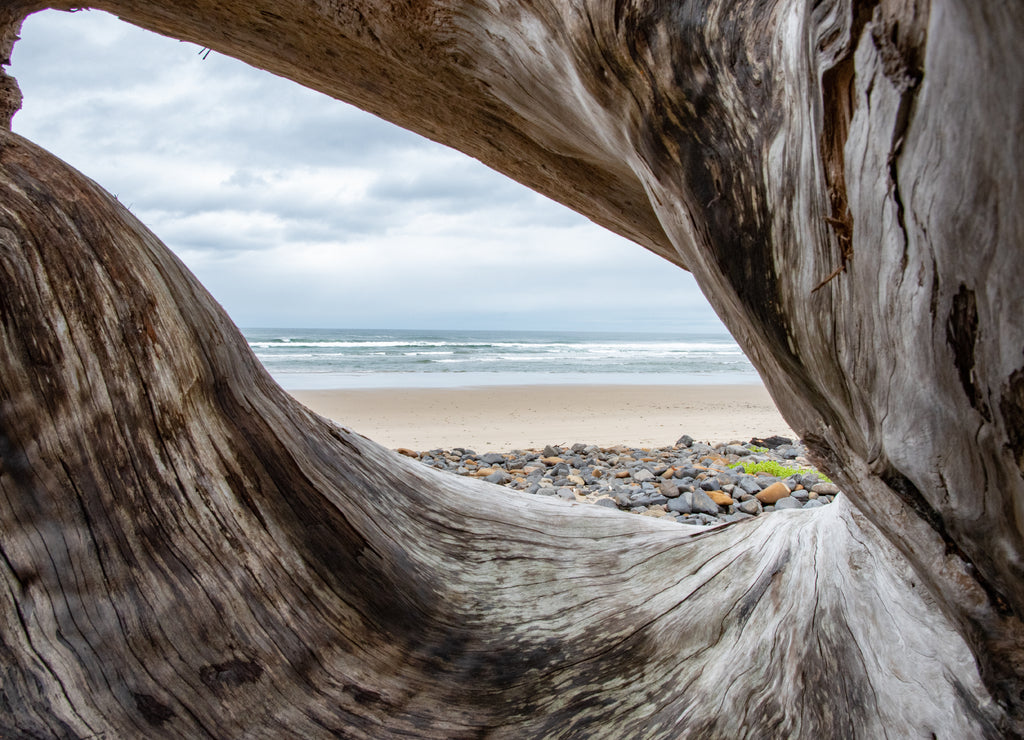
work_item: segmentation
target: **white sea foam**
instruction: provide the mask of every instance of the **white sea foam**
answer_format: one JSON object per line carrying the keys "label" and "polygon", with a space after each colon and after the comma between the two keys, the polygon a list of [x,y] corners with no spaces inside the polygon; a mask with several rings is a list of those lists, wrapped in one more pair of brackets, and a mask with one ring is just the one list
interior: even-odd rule
{"label": "white sea foam", "polygon": [[379,386],[383,377],[391,378],[390,384],[441,386],[480,384],[480,380],[525,383],[633,382],[654,383],[690,378],[690,382],[759,382],[756,374],[734,341],[729,336],[693,335],[647,335],[602,333],[323,330],[315,329],[279,330],[246,330],[249,345],[278,381],[291,388],[302,378],[305,388],[315,378],[314,387],[356,387]]}

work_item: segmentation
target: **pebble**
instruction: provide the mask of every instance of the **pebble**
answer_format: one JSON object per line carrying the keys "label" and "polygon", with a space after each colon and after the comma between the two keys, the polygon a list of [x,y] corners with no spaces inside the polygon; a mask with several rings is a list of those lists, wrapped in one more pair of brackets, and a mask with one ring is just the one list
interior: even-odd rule
{"label": "pebble", "polygon": [[[396,451],[434,468],[480,479],[526,493],[551,496],[690,525],[709,526],[748,519],[784,509],[813,509],[828,505],[841,490],[808,464],[803,444],[784,438],[755,439],[745,445],[735,441],[713,447],[684,434],[674,446],[659,448],[602,447],[577,443],[570,446],[548,445],[541,450],[518,450],[480,454],[465,448],[435,449],[419,453],[402,447]],[[794,470],[783,479],[763,472],[753,475],[729,466],[754,461],[774,461]]]}
{"label": "pebble", "polygon": [[714,491],[709,491],[707,495],[719,506],[732,506],[735,502],[731,497],[721,491],[716,490]]}
{"label": "pebble", "polygon": [[791,497],[786,497],[775,502],[775,510],[792,509],[798,509],[802,508],[801,502],[795,498]]}
{"label": "pebble", "polygon": [[692,493],[688,491],[678,497],[670,500],[667,506],[667,511],[681,514],[688,514],[692,513]]}
{"label": "pebble", "polygon": [[738,509],[742,512],[752,515],[759,515],[762,511],[762,506],[756,498],[752,498],[739,504]]}
{"label": "pebble", "polygon": [[774,504],[781,499],[789,496],[791,492],[789,488],[782,481],[778,480],[764,487],[762,490],[755,494],[756,498],[763,504]]}
{"label": "pebble", "polygon": [[719,507],[708,495],[705,491],[698,489],[693,494],[691,507],[694,512],[715,515],[719,514]]}

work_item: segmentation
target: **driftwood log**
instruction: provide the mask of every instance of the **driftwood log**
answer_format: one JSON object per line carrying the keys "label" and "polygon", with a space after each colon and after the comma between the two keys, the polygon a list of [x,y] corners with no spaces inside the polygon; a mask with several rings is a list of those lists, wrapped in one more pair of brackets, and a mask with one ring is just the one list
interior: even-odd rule
{"label": "driftwood log", "polygon": [[[0,135],[0,731],[3,737],[1004,737],[1024,734],[1024,288],[1024,63],[1024,16],[1015,0],[678,0],[674,2],[473,0],[101,1],[92,3],[142,27],[202,44],[347,101],[464,151],[690,270],[764,378],[786,418],[850,495],[826,510],[773,514],[696,536],[650,519],[525,496],[427,470],[301,408],[269,379],[223,312],[156,237],[96,184],[7,130]],[[7,0],[0,9],[0,56],[7,58],[24,15],[55,4]],[[15,83],[2,80],[0,109],[9,118],[21,101]]]}

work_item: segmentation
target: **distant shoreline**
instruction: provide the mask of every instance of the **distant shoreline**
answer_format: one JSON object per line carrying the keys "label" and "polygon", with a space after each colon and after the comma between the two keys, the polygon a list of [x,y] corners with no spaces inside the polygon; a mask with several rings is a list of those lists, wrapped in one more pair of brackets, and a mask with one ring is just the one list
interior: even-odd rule
{"label": "distant shoreline", "polygon": [[731,336],[681,332],[673,334],[633,334],[617,332],[484,331],[382,331],[334,329],[250,330],[244,332],[249,345],[273,377],[287,390],[320,390],[374,388],[448,388],[535,385],[728,385],[760,384],[760,377]]}
{"label": "distant shoreline", "polygon": [[465,373],[410,372],[406,373],[376,373],[351,377],[340,373],[278,373],[273,377],[287,392],[370,390],[483,390],[497,388],[555,387],[732,387],[737,386],[762,387],[763,383],[757,374],[719,374],[701,376],[689,374],[619,373],[521,373],[471,372]]}
{"label": "distant shoreline", "polygon": [[700,441],[721,442],[775,434],[794,437],[793,430],[785,423],[762,384],[623,385],[593,384],[524,385],[446,388],[384,388],[289,390],[291,394],[310,409],[390,448],[403,447],[415,450],[462,447],[479,452],[537,448],[550,444],[571,444],[577,442],[607,446],[622,444],[638,447],[671,445],[685,433]]}

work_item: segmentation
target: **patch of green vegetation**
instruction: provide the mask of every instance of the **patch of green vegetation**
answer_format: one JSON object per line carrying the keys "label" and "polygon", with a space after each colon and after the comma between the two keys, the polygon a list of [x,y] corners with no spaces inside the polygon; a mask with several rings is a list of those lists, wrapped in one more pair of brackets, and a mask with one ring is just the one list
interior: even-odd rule
{"label": "patch of green vegetation", "polygon": [[730,468],[742,468],[745,473],[750,474],[755,474],[760,472],[764,472],[779,478],[786,478],[796,473],[802,474],[812,473],[818,476],[819,480],[825,482],[832,482],[827,476],[813,468],[804,468],[784,465],[776,461],[768,460],[769,461],[752,462],[754,461],[746,462],[740,461],[729,465]]}
{"label": "patch of green vegetation", "polygon": [[748,449],[752,452],[758,454],[765,454],[769,452],[769,448],[751,445]]}

